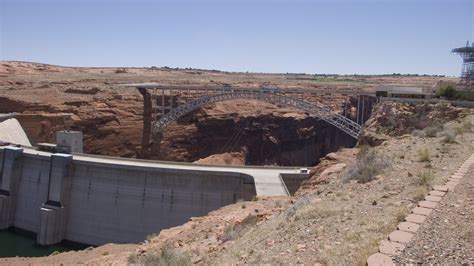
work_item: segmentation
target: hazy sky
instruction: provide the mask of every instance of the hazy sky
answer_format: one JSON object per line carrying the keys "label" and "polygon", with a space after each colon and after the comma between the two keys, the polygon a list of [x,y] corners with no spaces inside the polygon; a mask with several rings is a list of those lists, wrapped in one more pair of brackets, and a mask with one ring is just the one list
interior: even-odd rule
{"label": "hazy sky", "polygon": [[474,0],[338,0],[334,1],[284,0],[201,0],[148,1],[140,0],[0,0],[0,60],[30,61],[72,66],[152,66],[187,67],[236,71],[269,72],[289,72],[359,74],[404,73],[460,75],[461,59],[450,52],[453,47],[464,46],[467,40],[474,40]]}

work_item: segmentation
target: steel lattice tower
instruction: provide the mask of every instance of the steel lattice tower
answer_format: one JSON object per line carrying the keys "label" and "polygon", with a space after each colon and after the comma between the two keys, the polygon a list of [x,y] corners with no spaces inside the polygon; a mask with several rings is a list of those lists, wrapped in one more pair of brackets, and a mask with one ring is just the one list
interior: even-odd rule
{"label": "steel lattice tower", "polygon": [[468,90],[474,90],[474,44],[473,42],[471,46],[469,46],[469,42],[468,40],[465,47],[456,48],[452,50],[452,52],[460,55],[463,60],[462,70],[461,75],[461,86]]}

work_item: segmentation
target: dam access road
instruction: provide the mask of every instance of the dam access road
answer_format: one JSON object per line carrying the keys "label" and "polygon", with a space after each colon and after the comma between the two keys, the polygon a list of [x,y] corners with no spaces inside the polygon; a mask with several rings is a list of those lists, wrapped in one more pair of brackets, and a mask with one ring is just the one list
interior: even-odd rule
{"label": "dam access road", "polygon": [[50,153],[27,147],[2,147],[0,151],[1,168],[0,173],[0,230],[13,227],[36,233],[38,244],[47,245],[58,243],[64,240],[93,245],[99,245],[112,242],[117,243],[141,242],[148,235],[186,222],[191,217],[204,215],[211,211],[235,202],[240,199],[250,200],[255,196],[289,195],[297,183],[309,176],[297,167],[216,166],[169,162],[126,159],[80,154],[68,154]]}

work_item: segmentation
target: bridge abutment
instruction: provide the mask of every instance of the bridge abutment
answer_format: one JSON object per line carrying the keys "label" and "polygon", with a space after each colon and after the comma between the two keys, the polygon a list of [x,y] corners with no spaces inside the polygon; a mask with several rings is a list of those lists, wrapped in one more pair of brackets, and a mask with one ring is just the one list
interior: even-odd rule
{"label": "bridge abutment", "polygon": [[37,243],[41,245],[50,245],[58,243],[64,239],[66,230],[67,220],[71,186],[71,176],[72,156],[65,154],[53,154],[51,157],[47,201],[42,206],[40,210],[41,217],[39,230],[37,236]]}
{"label": "bridge abutment", "polygon": [[13,224],[16,208],[16,201],[21,175],[21,160],[23,149],[14,147],[8,147],[0,151],[0,161],[1,165],[0,172],[0,230],[10,228]]}

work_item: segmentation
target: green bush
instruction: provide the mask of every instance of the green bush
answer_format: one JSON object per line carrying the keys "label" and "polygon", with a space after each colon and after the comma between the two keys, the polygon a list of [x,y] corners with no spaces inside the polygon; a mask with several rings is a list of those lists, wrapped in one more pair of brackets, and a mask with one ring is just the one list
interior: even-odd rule
{"label": "green bush", "polygon": [[457,89],[455,84],[451,83],[444,83],[439,86],[435,95],[435,97],[440,98],[444,98],[448,100],[457,100],[470,101],[474,101],[474,92],[472,91],[460,90]]}
{"label": "green bush", "polygon": [[452,84],[449,84],[442,86],[437,90],[436,95],[437,98],[445,98],[449,100],[453,100],[458,98],[458,94],[455,88]]}

